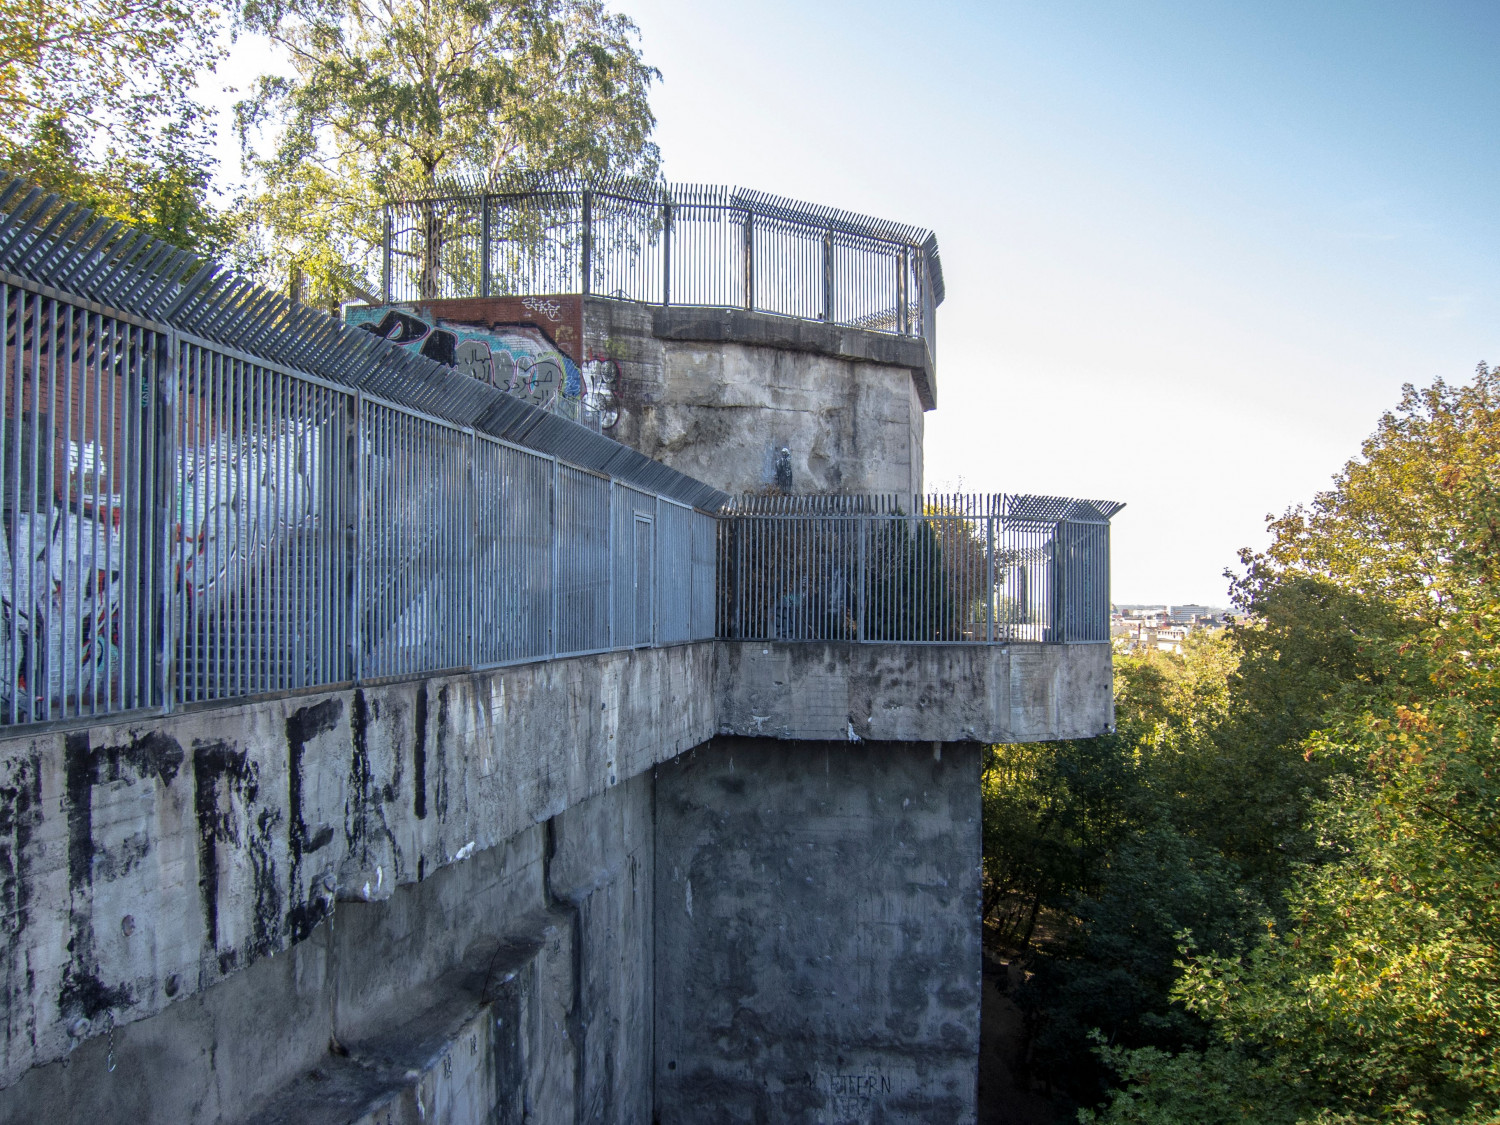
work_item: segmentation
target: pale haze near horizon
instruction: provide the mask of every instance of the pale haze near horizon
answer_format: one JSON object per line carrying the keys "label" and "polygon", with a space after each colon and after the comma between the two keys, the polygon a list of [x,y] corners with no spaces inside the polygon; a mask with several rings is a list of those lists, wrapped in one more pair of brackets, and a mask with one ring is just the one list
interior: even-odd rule
{"label": "pale haze near horizon", "polygon": [[[1265,545],[1264,518],[1323,489],[1409,382],[1465,381],[1480,360],[1500,361],[1497,309],[1496,88],[1500,7],[1481,4],[1030,3],[925,7],[834,3],[711,5],[662,0],[614,3],[639,23],[644,57],[664,73],[652,99],[666,178],[752,187],[927,227],[939,236],[948,297],[938,314],[938,409],[925,417],[928,489],[1035,492],[1124,500],[1113,536],[1113,596],[1119,601],[1226,604],[1224,572],[1240,547]],[[262,42],[242,38],[221,79],[242,88],[270,58]],[[224,172],[238,172],[225,121]]]}

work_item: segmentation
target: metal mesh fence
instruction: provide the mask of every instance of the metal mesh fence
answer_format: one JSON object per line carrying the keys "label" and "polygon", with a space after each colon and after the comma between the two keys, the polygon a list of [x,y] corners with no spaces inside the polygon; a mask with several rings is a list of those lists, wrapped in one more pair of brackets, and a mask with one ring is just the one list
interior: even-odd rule
{"label": "metal mesh fence", "polygon": [[1058,498],[998,495],[743,497],[721,513],[719,528],[719,635],[730,639],[953,643],[1108,642],[1109,519],[1120,505]]}
{"label": "metal mesh fence", "polygon": [[591,294],[653,304],[737,308],[932,339],[943,286],[936,239],[923,230],[745,190],[699,185],[585,183],[559,179],[525,191],[462,191],[450,196],[393,203],[386,207],[382,294],[385,304],[465,296]]}

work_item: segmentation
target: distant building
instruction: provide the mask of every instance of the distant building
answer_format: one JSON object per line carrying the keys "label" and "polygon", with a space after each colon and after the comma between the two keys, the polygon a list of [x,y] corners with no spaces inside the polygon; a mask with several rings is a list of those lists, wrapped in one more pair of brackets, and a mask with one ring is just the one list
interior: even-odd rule
{"label": "distant building", "polygon": [[1197,630],[1222,628],[1230,622],[1231,615],[1222,608],[1196,604],[1168,605],[1129,605],[1117,604],[1112,608],[1110,636],[1117,648],[1126,652],[1154,649],[1158,651],[1181,653],[1188,635]]}

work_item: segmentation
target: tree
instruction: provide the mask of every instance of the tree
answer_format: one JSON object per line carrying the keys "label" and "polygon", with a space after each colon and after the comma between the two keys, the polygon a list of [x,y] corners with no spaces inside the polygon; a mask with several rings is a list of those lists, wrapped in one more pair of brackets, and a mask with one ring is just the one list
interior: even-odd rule
{"label": "tree", "polygon": [[224,15],[215,7],[172,0],[0,0],[0,171],[25,177],[43,187],[78,199],[106,215],[133,222],[178,245],[212,254],[223,245],[228,230],[209,202],[211,118],[194,97],[195,86],[223,53],[217,39]]}
{"label": "tree", "polygon": [[1186,1010],[1212,1023],[1212,1041],[1201,1050],[1105,1051],[1125,1082],[1102,1119],[1118,1123],[1298,1122],[1348,1125],[1380,1121],[1479,1125],[1500,1115],[1500,817],[1500,449],[1500,397],[1496,374],[1481,366],[1472,385],[1411,389],[1326,493],[1277,522],[1273,548],[1252,560],[1243,588],[1262,604],[1314,582],[1328,605],[1354,606],[1331,639],[1357,674],[1358,689],[1326,691],[1321,720],[1302,742],[1305,757],[1346,764],[1310,818],[1324,853],[1294,871],[1283,912],[1246,952],[1201,954],[1184,961],[1173,993]]}
{"label": "tree", "polygon": [[655,122],[646,99],[657,72],[641,60],[634,23],[591,0],[248,0],[244,20],[288,51],[295,74],[292,78],[264,77],[237,113],[242,139],[263,125],[280,127],[272,153],[246,161],[263,184],[246,211],[252,229],[251,262],[278,281],[295,265],[303,280],[305,300],[325,305],[378,288],[381,203],[386,199],[442,193],[446,184],[467,179],[496,180],[522,173],[565,171],[583,175],[628,174],[654,177],[659,157],[649,138]]}

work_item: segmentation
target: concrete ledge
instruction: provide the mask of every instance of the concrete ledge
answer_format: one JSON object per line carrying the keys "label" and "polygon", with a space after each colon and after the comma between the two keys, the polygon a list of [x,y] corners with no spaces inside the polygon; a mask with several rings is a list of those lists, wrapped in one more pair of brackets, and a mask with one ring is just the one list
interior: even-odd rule
{"label": "concrete ledge", "polygon": [[1091,737],[1113,727],[1111,648],[1107,645],[1014,645],[1006,646],[827,643],[719,642],[715,655],[719,734],[810,740],[965,741],[1000,743]]}
{"label": "concrete ledge", "polygon": [[935,364],[926,340],[744,310],[669,306],[652,308],[654,335],[662,340],[739,343],[910,368],[924,410],[935,410]]}

